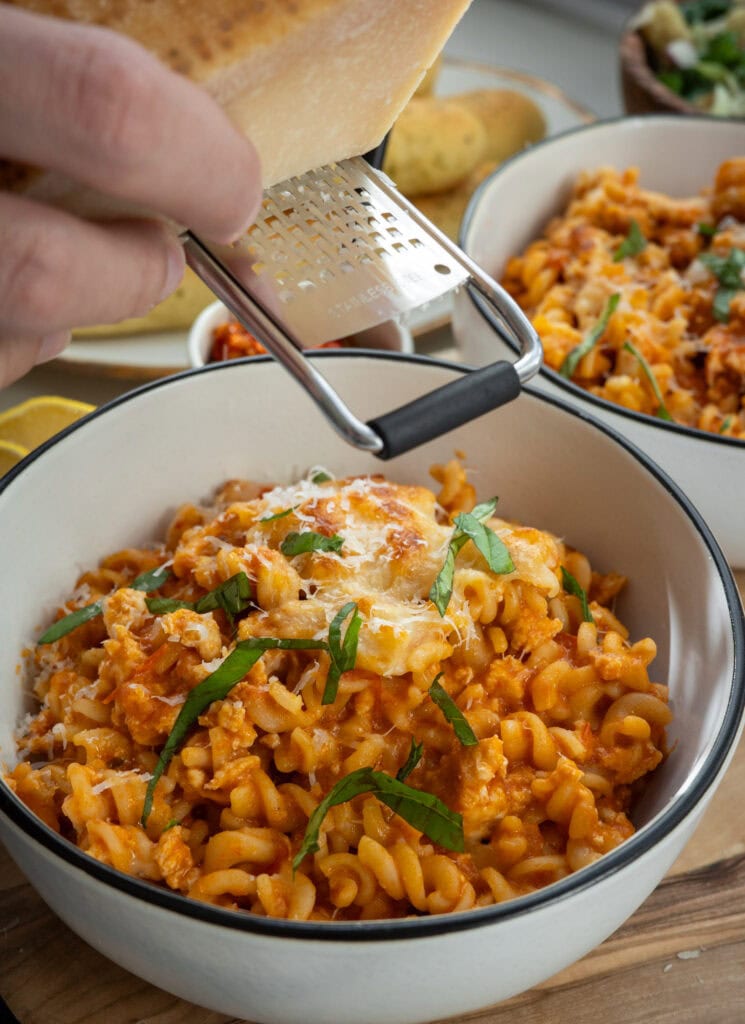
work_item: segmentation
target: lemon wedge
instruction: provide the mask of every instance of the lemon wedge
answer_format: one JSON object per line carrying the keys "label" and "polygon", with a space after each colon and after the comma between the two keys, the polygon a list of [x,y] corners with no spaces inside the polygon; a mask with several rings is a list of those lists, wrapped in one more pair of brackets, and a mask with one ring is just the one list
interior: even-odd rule
{"label": "lemon wedge", "polygon": [[28,453],[28,449],[20,445],[11,442],[0,440],[0,477],[6,473],[22,459]]}
{"label": "lemon wedge", "polygon": [[20,457],[93,410],[94,406],[78,401],[56,396],[43,396],[29,399],[0,413],[0,443],[4,442],[14,448],[25,449]]}

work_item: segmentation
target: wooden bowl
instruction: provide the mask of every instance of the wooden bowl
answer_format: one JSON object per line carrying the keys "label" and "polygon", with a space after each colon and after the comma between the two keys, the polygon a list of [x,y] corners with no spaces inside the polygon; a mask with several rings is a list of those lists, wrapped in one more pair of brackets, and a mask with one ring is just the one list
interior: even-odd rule
{"label": "wooden bowl", "polygon": [[619,48],[619,69],[625,112],[631,114],[642,114],[668,112],[687,114],[702,114],[700,109],[678,95],[662,83],[657,77],[649,63],[648,49],[640,32],[632,27],[641,8],[647,4],[645,0],[627,22],[620,39]]}

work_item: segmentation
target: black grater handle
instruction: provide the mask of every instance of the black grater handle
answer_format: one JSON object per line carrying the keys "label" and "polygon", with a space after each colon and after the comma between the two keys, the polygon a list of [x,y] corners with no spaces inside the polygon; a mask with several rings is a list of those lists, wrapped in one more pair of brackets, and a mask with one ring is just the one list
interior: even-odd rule
{"label": "black grater handle", "polygon": [[383,460],[393,458],[454,429],[516,398],[521,388],[520,379],[512,363],[501,361],[478,370],[472,371],[395,410],[369,421],[368,424],[383,441],[383,448],[375,454]]}

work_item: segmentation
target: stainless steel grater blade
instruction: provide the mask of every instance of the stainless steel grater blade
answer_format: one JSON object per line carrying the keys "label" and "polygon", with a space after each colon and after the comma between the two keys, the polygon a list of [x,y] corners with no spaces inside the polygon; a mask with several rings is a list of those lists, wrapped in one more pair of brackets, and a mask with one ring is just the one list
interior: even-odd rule
{"label": "stainless steel grater blade", "polygon": [[[515,397],[521,385],[537,372],[543,355],[539,339],[526,317],[505,291],[406,200],[384,174],[371,168],[361,157],[306,173],[267,190],[259,217],[243,238],[230,246],[208,245],[188,231],[182,237],[188,263],[240,321],[247,327],[305,388],[335,428],[350,443],[388,459]],[[456,401],[444,401],[438,391],[370,423],[359,421],[301,349],[352,334],[394,318],[401,318],[463,284],[479,293],[487,302],[486,316],[496,332],[512,341],[521,354],[515,364],[496,363],[444,387]]]}
{"label": "stainless steel grater blade", "polygon": [[466,280],[469,272],[455,261],[431,233],[424,231],[400,202],[397,193],[380,174],[377,181],[362,157],[309,172],[267,190],[260,214],[245,236],[231,247],[211,248],[225,266],[242,279],[249,272],[264,301],[308,347],[352,334],[390,319],[401,317],[446,294]]}

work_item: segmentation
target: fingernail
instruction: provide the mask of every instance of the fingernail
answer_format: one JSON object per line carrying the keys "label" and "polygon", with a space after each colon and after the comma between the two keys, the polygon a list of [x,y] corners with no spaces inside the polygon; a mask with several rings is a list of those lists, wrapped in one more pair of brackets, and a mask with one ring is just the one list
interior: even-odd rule
{"label": "fingernail", "polygon": [[61,353],[69,342],[71,337],[70,332],[63,331],[53,333],[42,338],[37,349],[36,361],[37,365],[51,360]]}
{"label": "fingernail", "polygon": [[185,260],[183,248],[175,239],[169,238],[168,243],[166,277],[163,290],[160,297],[161,301],[171,294],[179,285],[183,278],[185,270]]}
{"label": "fingernail", "polygon": [[[261,168],[258,154],[251,144],[246,150],[248,157],[247,163],[242,180],[241,197],[242,203],[246,203],[242,221],[237,229],[229,230],[224,237],[215,238],[216,241],[226,244],[230,244],[238,240],[251,226],[255,221],[260,211],[263,198],[263,192],[261,188]],[[244,147],[247,140],[243,139]]]}
{"label": "fingernail", "polygon": [[232,244],[240,239],[254,223],[261,207],[261,199],[253,204],[250,210],[250,214],[246,218],[242,226],[237,230],[229,233],[225,238],[215,240],[225,244]]}

